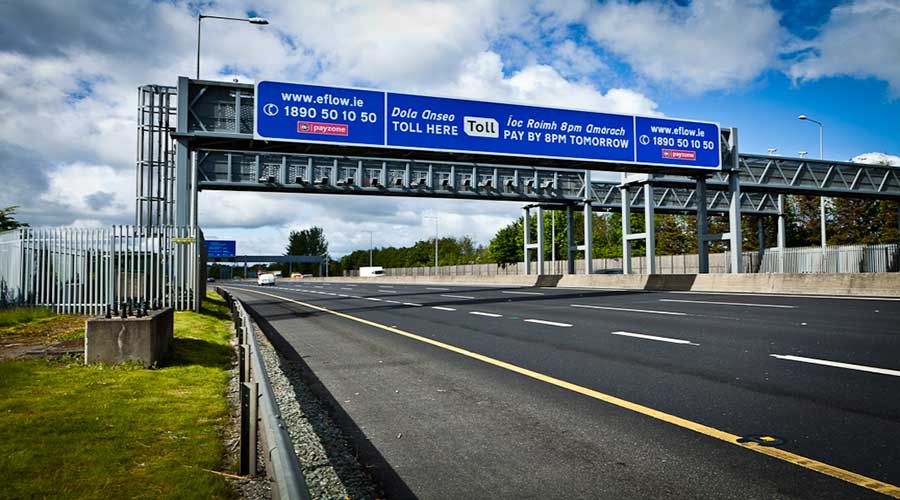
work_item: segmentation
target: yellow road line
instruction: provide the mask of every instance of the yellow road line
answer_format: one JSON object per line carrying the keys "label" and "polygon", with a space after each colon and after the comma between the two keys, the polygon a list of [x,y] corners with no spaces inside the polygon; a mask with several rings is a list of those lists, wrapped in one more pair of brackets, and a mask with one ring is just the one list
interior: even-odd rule
{"label": "yellow road line", "polygon": [[651,408],[540,373],[458,347],[411,333],[400,329],[322,307],[261,291],[239,288],[241,290],[287,301],[312,309],[324,312],[435,346],[450,351],[550,384],[623,408],[747,449],[827,475],[874,491],[890,497],[900,499],[900,487],[873,479],[838,467],[773,447],[761,446],[755,442],[738,442],[739,436]]}

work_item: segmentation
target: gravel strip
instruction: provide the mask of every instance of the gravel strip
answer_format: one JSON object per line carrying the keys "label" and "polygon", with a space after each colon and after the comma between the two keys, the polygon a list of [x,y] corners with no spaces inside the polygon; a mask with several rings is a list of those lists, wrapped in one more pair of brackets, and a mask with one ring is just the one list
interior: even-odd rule
{"label": "gravel strip", "polygon": [[259,347],[281,415],[289,431],[312,499],[348,499],[359,500],[380,498],[380,490],[365,472],[361,464],[356,460],[353,447],[330,417],[325,407],[303,381],[302,370],[296,363],[279,355],[258,326],[254,325]]}

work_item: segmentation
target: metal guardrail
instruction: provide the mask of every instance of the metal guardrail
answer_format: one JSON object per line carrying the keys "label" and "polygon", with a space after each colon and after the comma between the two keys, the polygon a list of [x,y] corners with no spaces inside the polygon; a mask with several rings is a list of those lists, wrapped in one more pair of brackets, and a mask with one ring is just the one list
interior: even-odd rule
{"label": "metal guardrail", "polygon": [[273,491],[279,500],[307,500],[311,498],[286,426],[283,421],[274,396],[263,360],[259,351],[252,321],[242,303],[221,287],[217,287],[216,292],[227,301],[232,311],[237,330],[240,350],[241,412],[241,474],[255,474],[256,466],[256,450],[257,422],[261,420],[265,454],[267,458],[267,470],[274,483]]}

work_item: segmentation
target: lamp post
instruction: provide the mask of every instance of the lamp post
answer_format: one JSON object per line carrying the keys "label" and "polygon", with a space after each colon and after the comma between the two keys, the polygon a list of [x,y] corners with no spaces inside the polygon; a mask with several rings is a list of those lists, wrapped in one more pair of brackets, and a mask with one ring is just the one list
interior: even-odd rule
{"label": "lamp post", "polygon": [[[821,221],[820,225],[821,229],[821,245],[824,251],[826,244],[826,197],[820,197],[820,217]],[[811,122],[817,124],[819,127],[819,156],[820,160],[824,160],[823,145],[823,131],[824,127],[822,122],[810,118],[806,115],[800,114],[797,119]]]}
{"label": "lamp post", "polygon": [[370,237],[369,259],[369,266],[372,267],[373,265],[373,231],[368,230],[364,230],[360,232],[362,232],[369,233]]}
{"label": "lamp post", "polygon": [[438,224],[439,218],[436,216],[424,216],[423,219],[433,219],[435,223],[435,241],[434,258],[435,274],[437,274],[438,268]]}
{"label": "lamp post", "polygon": [[196,78],[199,79],[200,73],[200,51],[201,29],[201,22],[204,18],[236,21],[249,23],[259,25],[266,25],[270,23],[267,19],[259,17],[241,18],[234,17],[207,15],[200,14],[198,15],[197,36],[197,49],[196,72]]}

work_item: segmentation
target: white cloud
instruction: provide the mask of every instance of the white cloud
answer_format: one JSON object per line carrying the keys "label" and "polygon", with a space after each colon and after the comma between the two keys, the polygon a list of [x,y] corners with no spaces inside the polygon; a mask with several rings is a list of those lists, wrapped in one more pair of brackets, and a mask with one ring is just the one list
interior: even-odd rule
{"label": "white cloud", "polygon": [[501,57],[496,52],[483,52],[466,62],[459,76],[453,81],[439,88],[441,93],[467,97],[532,103],[536,105],[569,107],[601,112],[647,114],[659,114],[656,110],[657,104],[642,94],[627,89],[615,88],[604,93],[588,82],[567,80],[552,66],[532,64],[508,76],[504,75]]}
{"label": "white cloud", "polygon": [[871,152],[869,153],[865,153],[854,157],[849,161],[857,163],[862,163],[878,165],[900,166],[900,156],[891,155],[878,152]]}
{"label": "white cloud", "polygon": [[599,43],[620,56],[639,74],[658,82],[664,82],[691,92],[732,88],[752,80],[776,62],[780,50],[789,40],[789,36],[779,24],[780,15],[766,0],[695,0],[686,6],[656,1],[633,3],[617,0],[613,0],[595,8],[590,14],[587,22],[589,34]]}
{"label": "white cloud", "polygon": [[789,75],[796,80],[811,80],[832,76],[845,75],[864,78],[873,77],[889,82],[892,97],[900,98],[900,67],[897,63],[900,50],[900,3],[895,1],[875,0],[857,0],[845,5],[839,5],[832,10],[828,21],[810,45],[813,50],[789,68]]}
{"label": "white cloud", "polygon": [[76,162],[59,166],[48,173],[50,187],[43,193],[37,193],[39,200],[53,210],[64,213],[71,219],[100,219],[113,220],[120,223],[133,221],[134,213],[134,172],[119,170],[108,166],[87,164]]}

